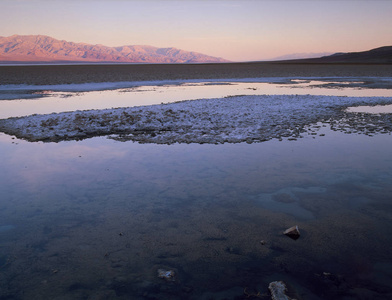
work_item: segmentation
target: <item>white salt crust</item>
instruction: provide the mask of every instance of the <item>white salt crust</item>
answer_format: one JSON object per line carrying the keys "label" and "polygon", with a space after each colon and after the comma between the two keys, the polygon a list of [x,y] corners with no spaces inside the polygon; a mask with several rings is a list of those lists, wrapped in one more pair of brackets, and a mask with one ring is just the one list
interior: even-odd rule
{"label": "white salt crust", "polygon": [[218,143],[259,142],[269,140],[273,138],[298,137],[304,131],[306,126],[322,121],[328,121],[342,119],[358,118],[358,114],[349,113],[344,111],[349,106],[385,104],[392,104],[392,98],[380,97],[344,97],[300,95],[258,95],[256,96],[240,96],[212,99],[204,99],[157,105],[138,107],[69,112],[46,115],[38,115],[0,120],[0,131],[31,141],[44,141],[55,142],[65,140],[81,139],[103,135],[117,135],[113,138],[120,140],[130,140],[149,143]]}

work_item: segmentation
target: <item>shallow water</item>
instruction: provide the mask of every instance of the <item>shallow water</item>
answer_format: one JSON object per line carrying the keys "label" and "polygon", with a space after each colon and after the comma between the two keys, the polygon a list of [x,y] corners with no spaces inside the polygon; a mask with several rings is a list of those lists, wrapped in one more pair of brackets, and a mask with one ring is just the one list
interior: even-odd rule
{"label": "shallow water", "polygon": [[365,106],[351,107],[346,110],[350,112],[362,113],[379,114],[392,113],[392,105],[378,105],[374,106]]}
{"label": "shallow water", "polygon": [[[252,95],[275,94],[289,95],[293,94],[304,95],[350,96],[357,97],[390,97],[392,89],[382,88],[360,88],[356,87],[336,88],[331,88],[329,84],[337,84],[336,80],[291,80],[287,78],[269,78],[265,79],[248,79],[248,81],[220,81],[202,82],[198,81],[170,82],[158,84],[158,82],[152,82],[148,85],[133,86],[137,83],[113,83],[66,85],[48,86],[0,86],[0,99],[13,99],[0,101],[0,118],[5,118],[23,116],[34,114],[48,114],[68,111],[139,106],[174,102],[185,100],[192,100],[206,98],[218,98],[239,95]],[[337,82],[341,85],[345,82]],[[111,88],[107,90],[98,89]]]}
{"label": "shallow water", "polygon": [[[57,143],[31,143],[0,133],[0,183],[0,299],[257,299],[256,294],[268,295],[268,284],[276,279],[288,283],[290,296],[297,299],[392,299],[392,243],[389,232],[392,216],[392,158],[390,154],[392,139],[390,134],[362,135],[331,131],[328,124],[320,124],[321,130],[294,141],[270,141],[256,144],[190,145],[183,144],[161,145],[114,141],[104,137]],[[154,103],[180,95],[181,99],[194,97],[184,92],[194,88],[200,92],[198,84],[173,88],[165,86],[146,87],[120,91],[92,92],[73,97],[2,101],[0,105],[20,102],[24,104],[5,112],[18,114],[31,113],[27,103],[41,111],[40,101],[53,104],[48,110],[59,108],[71,100],[70,110],[78,103],[92,105],[93,99],[105,105],[112,96],[128,102],[131,95],[142,95],[140,105],[149,99]],[[216,98],[229,88],[238,89],[238,93],[266,91],[249,83],[230,85],[200,85],[216,89]],[[295,241],[283,235],[282,231],[294,225],[299,225],[301,237]],[[174,270],[176,281],[166,281],[158,276],[158,269]],[[263,83],[269,87],[286,91],[320,92],[320,88],[296,89]],[[328,88],[329,93],[351,94],[351,89],[335,90]],[[361,92],[374,93],[378,90],[367,90]]]}
{"label": "shallow water", "polygon": [[[0,135],[2,163],[0,194],[0,268],[0,297],[16,299],[211,299],[246,299],[245,291],[266,293],[269,281],[284,279],[299,299],[355,299],[365,292],[372,298],[380,297],[386,299],[392,295],[391,242],[387,226],[391,223],[392,140],[390,135],[365,136],[331,132],[326,127],[321,130],[326,136],[308,136],[298,141],[273,141],[257,144],[193,145],[144,145],[128,142],[124,143],[102,138],[95,138],[79,142],[45,143],[30,143]],[[296,242],[281,234],[285,229],[298,224],[302,235]],[[157,276],[157,269],[175,270],[177,281],[167,282]]]}

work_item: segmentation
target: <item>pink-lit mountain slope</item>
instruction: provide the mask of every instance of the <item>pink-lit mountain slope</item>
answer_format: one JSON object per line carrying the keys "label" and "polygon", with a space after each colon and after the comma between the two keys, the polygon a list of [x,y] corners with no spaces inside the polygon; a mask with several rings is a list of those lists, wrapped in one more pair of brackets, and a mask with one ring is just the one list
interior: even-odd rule
{"label": "pink-lit mountain slope", "polygon": [[199,53],[186,51],[174,48],[160,48],[149,46],[132,46],[110,47],[102,45],[95,45],[83,43],[75,43],[62,40],[58,40],[48,36],[38,35],[14,35],[9,37],[0,37],[0,61],[5,62],[112,62],[135,63],[206,63],[229,62],[225,59],[210,56]]}

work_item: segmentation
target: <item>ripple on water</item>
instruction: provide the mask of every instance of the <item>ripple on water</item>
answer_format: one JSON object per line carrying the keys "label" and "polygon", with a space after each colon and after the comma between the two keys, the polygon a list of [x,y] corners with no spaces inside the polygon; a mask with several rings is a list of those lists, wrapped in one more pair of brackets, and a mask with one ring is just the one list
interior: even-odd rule
{"label": "ripple on water", "polygon": [[304,208],[300,205],[300,201],[298,193],[310,193],[312,194],[323,193],[327,190],[325,188],[317,187],[300,188],[298,187],[287,187],[272,193],[262,193],[254,197],[261,205],[265,208],[275,212],[279,212],[291,215],[299,219],[308,220],[315,218],[314,214],[310,211]]}
{"label": "ripple on water", "polygon": [[0,233],[2,232],[6,232],[11,230],[15,228],[15,226],[13,225],[1,225],[0,228]]}

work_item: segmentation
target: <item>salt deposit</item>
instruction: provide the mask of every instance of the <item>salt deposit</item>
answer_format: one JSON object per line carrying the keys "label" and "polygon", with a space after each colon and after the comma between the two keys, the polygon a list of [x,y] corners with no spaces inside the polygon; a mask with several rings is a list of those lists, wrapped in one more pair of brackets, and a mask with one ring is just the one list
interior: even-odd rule
{"label": "salt deposit", "polygon": [[0,120],[0,131],[30,141],[41,141],[54,142],[87,138],[95,136],[108,135],[112,138],[123,141],[130,140],[145,143],[216,143],[261,142],[275,138],[279,139],[286,138],[294,139],[299,137],[308,130],[315,130],[310,126],[319,122],[328,122],[333,130],[367,133],[384,132],[392,132],[391,114],[385,114],[381,117],[350,113],[344,110],[349,106],[385,104],[392,104],[392,98],[374,97],[344,97],[300,95],[260,95],[256,96],[239,96],[222,98],[197,100],[158,105],[101,110],[79,111],[46,115],[34,115],[25,117]]}

